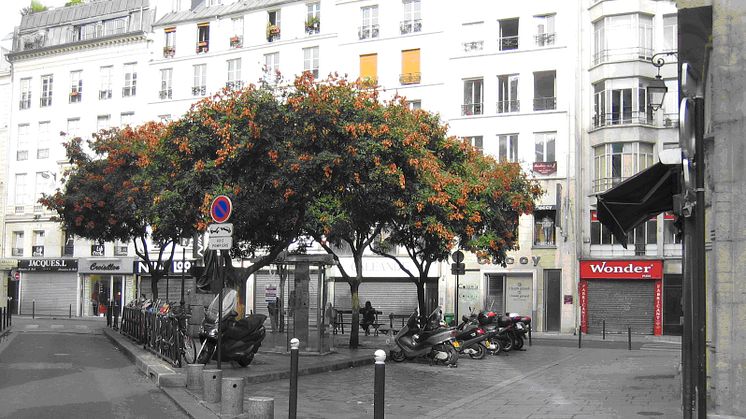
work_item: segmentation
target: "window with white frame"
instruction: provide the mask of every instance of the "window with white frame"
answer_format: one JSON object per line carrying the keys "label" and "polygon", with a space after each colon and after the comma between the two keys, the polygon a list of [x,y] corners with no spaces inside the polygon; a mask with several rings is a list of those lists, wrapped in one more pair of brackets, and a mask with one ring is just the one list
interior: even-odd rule
{"label": "window with white frame", "polygon": [[604,144],[594,147],[594,192],[602,192],[620,183],[626,179],[649,167],[653,164],[653,155],[654,145],[649,143],[635,142],[617,142]]}
{"label": "window with white frame", "polygon": [[52,106],[53,81],[53,75],[45,75],[41,77],[41,91],[40,106],[43,107]]}
{"label": "window with white frame", "polygon": [[30,124],[19,124],[17,127],[17,150],[16,161],[28,160],[28,154],[30,134]]}
{"label": "window with white frame", "polygon": [[677,50],[678,44],[677,35],[678,37],[677,16],[675,15],[667,15],[663,17],[663,47],[664,51],[673,51]]}
{"label": "window with white frame", "polygon": [[467,79],[463,81],[464,93],[461,115],[481,115],[483,112],[483,81],[482,77],[477,79]]}
{"label": "window with white frame", "polygon": [[556,132],[542,132],[540,133],[535,133],[535,162],[556,162],[555,150]]}
{"label": "window with white frame", "polygon": [[172,58],[175,54],[175,45],[176,27],[170,27],[164,29],[165,42],[164,43],[163,54],[164,58]]}
{"label": "window with white frame", "polygon": [[114,243],[114,256],[127,256],[128,252],[128,244],[120,240],[116,240]]}
{"label": "window with white frame", "polygon": [[312,47],[303,49],[304,59],[304,70],[312,73],[314,78],[318,80],[319,74],[319,47]]}
{"label": "window with white frame", "polygon": [[671,213],[664,213],[664,244],[683,244],[682,224],[678,223],[675,215]]}
{"label": "window with white frame", "polygon": [[542,15],[534,16],[534,23],[536,30],[535,41],[537,46],[541,47],[546,46],[554,45],[556,40],[555,25],[555,14],[548,14],[546,15]]}
{"label": "window with white frame", "polygon": [[102,100],[111,99],[112,95],[112,74],[113,66],[104,66],[100,68],[100,78],[99,99]]}
{"label": "window with white frame", "polygon": [[120,126],[123,127],[130,126],[133,124],[134,120],[134,112],[122,112],[120,115]]}
{"label": "window with white frame", "polygon": [[308,35],[317,34],[320,32],[320,2],[307,3],[307,11],[306,15],[305,30]]}
{"label": "window with white frame", "polygon": [[200,23],[197,25],[198,33],[198,40],[196,50],[197,53],[205,53],[209,51],[209,46],[210,28],[209,23]]}
{"label": "window with white frame", "polygon": [[193,65],[193,77],[192,96],[204,96],[206,93],[206,64],[200,64],[196,65]]}
{"label": "window with white frame", "polygon": [[469,137],[464,137],[464,140],[479,151],[481,153],[483,153],[483,136],[467,136]]}
{"label": "window with white frame", "polygon": [[498,161],[503,162],[518,162],[518,133],[512,134],[498,134]]}
{"label": "window with white frame", "polygon": [[273,53],[269,53],[264,55],[264,68],[263,70],[268,81],[279,77],[280,73],[280,55],[278,51]]}
{"label": "window with white frame", "polygon": [[498,92],[497,113],[501,113],[520,112],[520,103],[518,94],[519,82],[519,74],[512,74],[510,75],[502,75],[498,76]]}
{"label": "window with white frame", "polygon": [[54,178],[49,171],[44,171],[42,172],[36,172],[35,177],[34,194],[33,203],[35,207],[34,211],[39,213],[42,209],[42,205],[37,202],[41,199],[43,194],[50,194],[53,190],[55,185],[54,182]]}
{"label": "window with white frame", "polygon": [[232,33],[229,42],[230,46],[234,48],[239,48],[243,46],[244,30],[244,21],[243,17],[239,17],[233,18],[231,20]]}
{"label": "window with white frame", "polygon": [[11,256],[23,256],[24,240],[24,231],[13,231],[13,238]]}
{"label": "window with white frame", "polygon": [[360,39],[378,38],[379,34],[378,13],[378,5],[372,5],[372,6],[361,7],[361,25],[358,32],[359,38]]}
{"label": "window with white frame", "polygon": [[268,12],[267,37],[268,42],[279,40],[281,36],[281,17],[280,10],[272,10]]}
{"label": "window with white frame", "polygon": [[43,121],[38,124],[37,154],[36,159],[45,159],[49,157],[50,128],[50,121]]}
{"label": "window with white frame", "polygon": [[592,119],[594,128],[610,125],[639,124],[648,125],[653,123],[652,109],[648,105],[646,86],[648,82],[635,79],[617,79],[604,81],[594,84],[594,114]]}
{"label": "window with white frame", "polygon": [[25,109],[29,109],[31,104],[31,78],[22,78],[20,81],[20,96],[19,109],[23,110]]}
{"label": "window with white frame", "polygon": [[28,204],[30,197],[27,190],[28,186],[27,183],[28,175],[25,173],[17,173],[15,176],[15,184],[14,182],[15,191],[14,202],[16,206],[22,206]]}
{"label": "window with white frame", "polygon": [[[634,230],[627,233],[627,241],[629,245],[634,245],[642,248],[642,253],[644,256],[644,246],[648,244],[657,244],[657,219],[654,217],[634,228]],[[591,211],[591,225],[590,227],[591,245],[614,245],[619,243],[609,230],[598,220],[596,211]]]}
{"label": "window with white frame", "polygon": [[166,69],[160,69],[161,75],[161,83],[159,93],[159,99],[172,99],[172,82],[173,68],[168,68]]}
{"label": "window with white frame", "polygon": [[70,84],[69,103],[79,103],[82,99],[82,90],[83,84],[82,75],[82,71],[79,70],[75,71],[70,71]]}
{"label": "window with white frame", "polygon": [[45,231],[43,230],[35,230],[31,233],[33,234],[32,239],[32,257],[43,257],[44,253]]}
{"label": "window with white frame", "polygon": [[421,0],[402,0],[403,12],[403,19],[400,25],[401,34],[406,34],[418,32],[421,32],[422,28],[421,11]]}
{"label": "window with white frame", "polygon": [[230,89],[240,89],[244,86],[241,80],[241,58],[227,60],[227,78],[226,87]]}
{"label": "window with white frame", "polygon": [[422,108],[422,104],[421,100],[408,100],[407,102],[407,106],[408,106],[410,110],[418,110]]}
{"label": "window with white frame", "polygon": [[80,127],[80,119],[78,118],[69,118],[67,121],[66,129],[66,133],[67,135],[72,137],[76,137],[79,135]]}
{"label": "window with white frame", "polygon": [[604,17],[594,23],[594,42],[593,65],[611,61],[616,61],[633,59],[650,60],[653,54],[653,23],[652,16],[640,14],[624,14]]}
{"label": "window with white frame", "polygon": [[128,97],[135,96],[136,92],[137,78],[136,63],[128,63],[124,65],[124,86],[122,89],[122,97]]}
{"label": "window with white frame", "polygon": [[484,21],[478,21],[476,22],[470,22],[462,23],[461,30],[462,44],[465,53],[482,51],[484,47]]}
{"label": "window with white frame", "polygon": [[556,109],[556,73],[555,69],[550,71],[546,71],[534,72],[534,97],[533,110],[536,111],[552,110]]}
{"label": "window with white frame", "polygon": [[103,130],[107,129],[111,127],[110,119],[110,115],[106,114],[107,115],[98,115],[97,118],[97,123],[96,128],[97,132]]}
{"label": "window with white frame", "polygon": [[503,19],[498,21],[499,33],[498,46],[500,51],[515,50],[519,48],[519,18],[512,18],[510,19]]}

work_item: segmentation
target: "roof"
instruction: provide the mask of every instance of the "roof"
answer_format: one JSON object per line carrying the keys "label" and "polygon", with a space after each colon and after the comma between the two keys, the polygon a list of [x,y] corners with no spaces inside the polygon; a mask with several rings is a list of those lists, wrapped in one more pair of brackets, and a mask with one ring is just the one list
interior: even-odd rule
{"label": "roof", "polygon": [[56,8],[41,12],[32,13],[22,17],[19,30],[23,32],[43,27],[62,25],[78,21],[84,21],[93,18],[100,18],[104,16],[116,17],[118,15],[125,15],[129,11],[137,9],[149,7],[149,0],[101,0],[79,5]]}
{"label": "roof", "polygon": [[205,1],[201,1],[196,7],[190,10],[168,13],[152,25],[154,26],[161,26],[196,20],[205,20],[219,16],[235,14],[251,10],[262,9],[293,2],[293,0],[240,0],[230,4],[222,5],[205,6]]}

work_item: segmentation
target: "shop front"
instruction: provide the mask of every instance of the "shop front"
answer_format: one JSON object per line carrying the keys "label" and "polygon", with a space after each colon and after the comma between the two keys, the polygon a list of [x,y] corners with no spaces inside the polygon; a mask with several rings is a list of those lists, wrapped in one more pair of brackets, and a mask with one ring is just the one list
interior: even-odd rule
{"label": "shop front", "polygon": [[580,324],[582,332],[592,334],[601,334],[604,327],[607,333],[626,333],[629,327],[632,333],[661,335],[663,321],[662,296],[663,260],[620,260],[580,260],[580,278],[578,288],[580,311]]}
{"label": "shop front", "polygon": [[78,281],[78,259],[48,258],[35,258],[33,259],[19,259],[17,268],[20,285],[18,292],[19,305],[18,314],[53,315],[60,316],[77,315],[79,282]]}
{"label": "shop front", "polygon": [[80,298],[81,303],[80,310],[83,316],[105,316],[110,306],[117,310],[121,310],[125,303],[134,296],[133,265],[133,258],[80,258],[78,271],[81,279]]}

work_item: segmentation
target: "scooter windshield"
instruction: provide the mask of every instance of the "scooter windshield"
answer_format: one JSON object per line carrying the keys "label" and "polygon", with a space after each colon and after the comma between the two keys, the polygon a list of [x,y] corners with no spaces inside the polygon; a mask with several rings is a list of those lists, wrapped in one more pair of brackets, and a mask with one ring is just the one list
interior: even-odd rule
{"label": "scooter windshield", "polygon": [[[231,312],[235,310],[237,303],[237,293],[234,289],[229,289],[225,294],[223,298],[223,310],[221,318],[228,316]],[[219,302],[219,293],[213,300],[208,307],[206,314],[207,317],[212,320],[215,320],[217,317]]]}

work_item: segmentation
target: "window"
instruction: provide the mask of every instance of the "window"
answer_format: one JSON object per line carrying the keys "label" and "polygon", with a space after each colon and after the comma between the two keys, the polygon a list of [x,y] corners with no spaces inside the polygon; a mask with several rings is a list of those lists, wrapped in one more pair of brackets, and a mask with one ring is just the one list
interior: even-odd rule
{"label": "window", "polygon": [[102,100],[111,99],[112,95],[112,66],[107,66],[103,67],[100,67],[100,80],[99,99]]}
{"label": "window", "polygon": [[535,162],[556,162],[555,151],[555,146],[556,132],[545,132],[541,133],[535,133]]}
{"label": "window", "polygon": [[483,102],[483,79],[474,79],[464,80],[464,101],[462,107],[462,115],[481,115],[483,112],[482,108]]}
{"label": "window", "polygon": [[500,51],[510,50],[514,50],[518,49],[519,43],[518,31],[519,25],[519,19],[515,18],[513,19],[509,19],[499,20],[499,36],[498,43]]}
{"label": "window", "polygon": [[227,60],[227,78],[226,87],[232,89],[238,89],[242,88],[241,73],[241,61],[240,57],[235,59]]}
{"label": "window", "polygon": [[127,256],[128,252],[128,245],[120,240],[116,240],[114,243],[114,256]]}
{"label": "window", "polygon": [[421,0],[402,0],[403,10],[403,20],[400,25],[401,34],[407,34],[422,31],[421,10]]}
{"label": "window", "polygon": [[556,72],[553,71],[534,72],[534,100],[533,107],[534,111],[552,110],[556,109]]}
{"label": "window", "polygon": [[201,23],[197,25],[198,27],[198,40],[196,50],[197,53],[205,53],[209,51],[209,36],[210,30],[209,23]]}
{"label": "window", "polygon": [[474,147],[481,153],[483,153],[483,136],[472,136],[470,137],[464,137],[464,140]]}
{"label": "window", "polygon": [[361,7],[362,23],[358,33],[360,39],[378,38],[379,34],[378,15],[378,5]]}
{"label": "window", "polygon": [[270,80],[274,78],[279,78],[280,74],[279,64],[280,60],[279,52],[264,54],[265,62],[264,68],[265,76]]}
{"label": "window", "polygon": [[520,103],[518,94],[519,76],[520,75],[515,74],[511,75],[504,75],[498,76],[498,94],[497,113],[520,112]]}
{"label": "window", "polygon": [[239,17],[231,19],[232,33],[229,42],[230,48],[240,48],[243,46],[244,28],[244,21],[243,17]]}
{"label": "window", "polygon": [[28,150],[17,150],[16,155],[16,160],[19,161],[23,161],[28,160]]}
{"label": "window", "polygon": [[503,162],[518,162],[518,134],[502,134],[498,136],[498,161]]}
{"label": "window", "polygon": [[103,21],[103,36],[108,36],[125,33],[127,31],[128,17],[121,18],[111,19]]}
{"label": "window", "polygon": [[120,114],[120,126],[123,127],[132,125],[134,120],[134,112],[124,112]]}
{"label": "window", "polygon": [[69,103],[79,103],[82,99],[82,89],[83,83],[82,78],[82,71],[79,70],[70,72],[71,86],[69,96]]}
{"label": "window", "polygon": [[470,53],[468,52],[482,51],[484,47],[484,21],[477,22],[462,23],[461,32],[463,41],[462,44],[465,52]]}
{"label": "window", "polygon": [[410,50],[406,50],[402,51],[402,72],[400,76],[400,84],[416,84],[420,83],[421,76],[420,71],[420,49],[414,49]]}
{"label": "window", "polygon": [[37,155],[37,159],[45,159],[49,157],[50,123],[49,121],[44,121],[38,123],[38,140]]}
{"label": "window", "polygon": [[206,93],[206,64],[193,65],[193,79],[192,96],[204,96]]}
{"label": "window", "polygon": [[165,39],[165,43],[163,53],[164,58],[172,58],[175,54],[175,45],[176,27],[171,27],[164,29]]}
{"label": "window", "polygon": [[44,257],[44,246],[45,230],[34,230],[32,233],[32,257]]}
{"label": "window", "polygon": [[16,160],[19,161],[28,160],[29,137],[29,133],[30,127],[27,123],[18,125],[17,139],[17,143]]}
{"label": "window", "polygon": [[280,39],[281,25],[281,18],[279,10],[268,11],[267,38],[268,42],[272,42]]}
{"label": "window", "polygon": [[129,63],[124,65],[124,86],[122,89],[122,97],[128,97],[135,96],[136,94],[137,75],[136,68],[136,63]]}
{"label": "window", "polygon": [[664,244],[683,244],[683,236],[681,226],[677,224],[676,216],[670,213],[664,213]]}
{"label": "window", "polygon": [[[645,253],[645,244],[657,244],[657,218],[651,218],[628,233],[627,238],[628,244],[633,244],[637,248],[641,248],[641,250],[635,252],[644,255]],[[590,232],[592,245],[613,245],[618,243],[609,230],[598,221],[596,211],[591,211],[591,225]]]}
{"label": "window", "polygon": [[42,172],[35,172],[35,181],[34,196],[33,203],[35,207],[34,210],[36,212],[41,212],[43,209],[42,205],[37,202],[41,199],[43,194],[47,194],[51,193],[54,189],[55,185],[55,180],[54,176],[48,171],[44,171]]}
{"label": "window", "polygon": [[364,55],[360,55],[360,80],[365,83],[369,83],[373,85],[377,84],[377,54],[368,54]]}
{"label": "window", "polygon": [[15,175],[15,190],[14,203],[18,206],[22,206],[28,204],[29,197],[27,189],[27,177],[28,177],[26,173],[19,173]]}
{"label": "window", "polygon": [[107,129],[111,127],[110,120],[110,115],[106,114],[108,115],[101,115],[97,116],[97,123],[96,130],[99,131]]}
{"label": "window", "polygon": [[170,114],[164,114],[158,116],[159,120],[163,123],[167,123],[172,121],[172,118]]}
{"label": "window", "polygon": [[593,124],[594,128],[610,125],[633,124],[653,124],[652,110],[648,105],[647,100],[646,83],[638,82],[634,87],[635,80],[618,80],[595,83],[594,88],[594,109]]}
{"label": "window", "polygon": [[36,158],[39,159],[45,159],[49,158],[49,148],[41,148],[37,149],[37,154]]}
{"label": "window", "polygon": [[556,233],[555,224],[555,210],[536,210],[533,215],[534,219],[534,237],[533,246],[555,246],[556,243],[555,238]]}
{"label": "window", "polygon": [[45,75],[41,77],[41,91],[40,106],[43,107],[52,106],[53,81],[53,75]]}
{"label": "window", "polygon": [[321,3],[317,2],[307,4],[307,13],[305,25],[305,30],[308,35],[317,34],[320,32],[320,4]]}
{"label": "window", "polygon": [[62,256],[73,256],[74,254],[74,235],[73,235],[66,231],[64,231],[64,244],[62,250]]}
{"label": "window", "polygon": [[319,47],[313,47],[309,48],[303,48],[304,58],[304,71],[308,71],[312,73],[316,80],[319,76]]}
{"label": "window", "polygon": [[24,78],[20,80],[20,96],[19,109],[23,110],[25,109],[29,109],[31,104],[31,78]]}
{"label": "window", "polygon": [[536,33],[535,37],[536,45],[541,47],[555,44],[555,14],[546,15],[534,16],[534,22],[536,29]]}
{"label": "window", "polygon": [[663,17],[663,47],[664,51],[676,51],[678,46],[677,41],[677,35],[678,31],[677,24],[677,15],[669,15]]}
{"label": "window", "polygon": [[168,68],[160,70],[161,74],[161,85],[159,93],[159,99],[172,99],[172,80],[173,68]]}
{"label": "window", "polygon": [[653,35],[652,16],[635,14],[608,16],[594,23],[594,46],[593,65],[611,61],[635,59],[649,60],[653,53]]}
{"label": "window", "polygon": [[24,238],[24,232],[20,231],[14,231],[13,233],[12,256],[23,256]]}
{"label": "window", "polygon": [[406,102],[408,106],[411,110],[417,110],[422,108],[421,100],[410,100]]}
{"label": "window", "polygon": [[624,180],[653,165],[653,144],[636,142],[628,142],[626,143],[610,143],[601,145],[594,148],[594,192],[602,192],[620,183]]}

